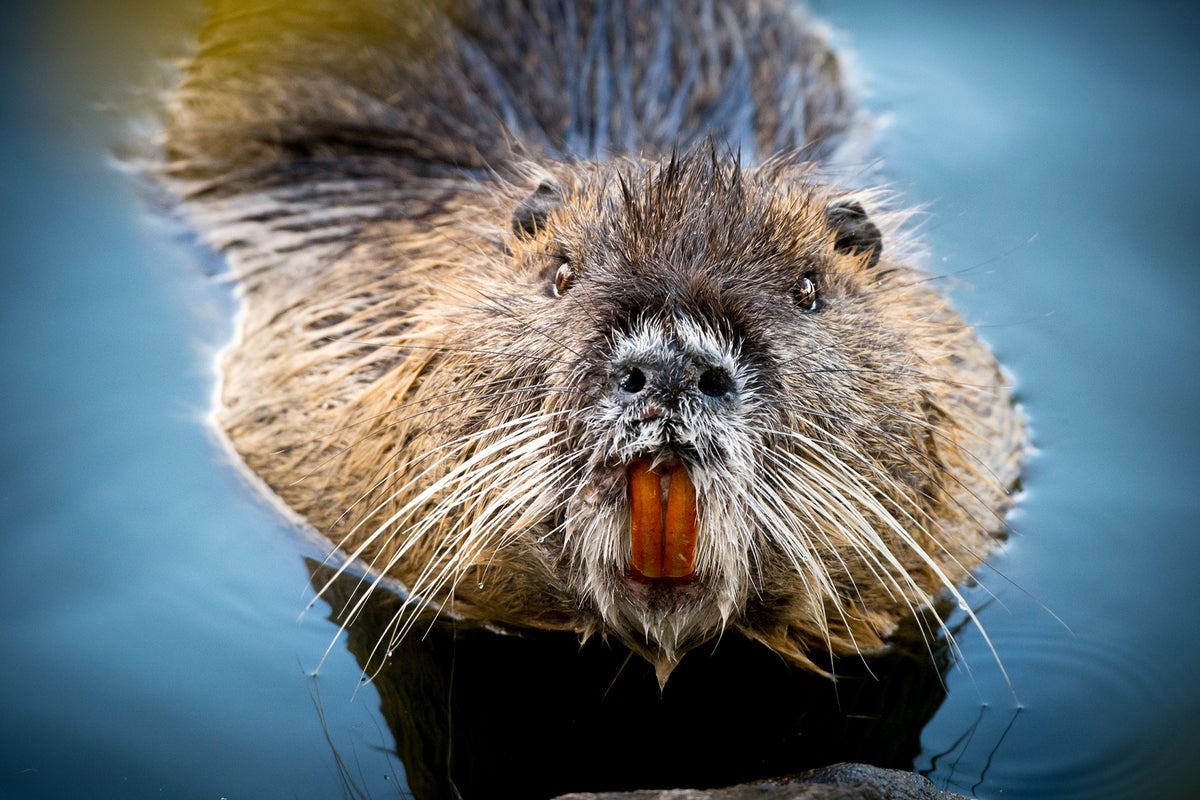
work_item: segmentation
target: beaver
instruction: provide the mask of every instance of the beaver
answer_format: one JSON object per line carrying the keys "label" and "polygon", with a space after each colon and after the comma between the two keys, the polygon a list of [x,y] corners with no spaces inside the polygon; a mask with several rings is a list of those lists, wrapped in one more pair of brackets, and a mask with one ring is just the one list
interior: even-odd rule
{"label": "beaver", "polygon": [[159,174],[193,227],[227,258],[243,304],[236,338],[222,357],[216,421],[245,463],[287,504],[372,577],[404,585],[408,600],[380,647],[405,634],[425,608],[507,629],[564,630],[616,639],[652,663],[662,684],[685,652],[730,630],[761,643],[796,664],[819,671],[814,654],[868,653],[884,646],[896,624],[965,581],[999,539],[1019,469],[1023,424],[994,356],[921,271],[902,208],[863,180],[852,158],[862,122],[822,31],[783,0],[353,0],[217,0],[166,112]]}

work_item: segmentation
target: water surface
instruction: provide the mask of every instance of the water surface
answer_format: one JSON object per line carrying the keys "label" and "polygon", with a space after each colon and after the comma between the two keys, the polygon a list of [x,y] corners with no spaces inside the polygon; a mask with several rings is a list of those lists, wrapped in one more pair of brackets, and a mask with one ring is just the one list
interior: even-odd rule
{"label": "water surface", "polygon": [[[946,670],[946,696],[914,733],[912,765],[944,787],[982,798],[1184,798],[1200,778],[1196,563],[1200,563],[1199,273],[1193,240],[1200,201],[1200,59],[1195,18],[1167,5],[1137,11],[1120,2],[1051,4],[1020,2],[970,9],[948,2],[840,4],[826,0],[813,10],[833,25],[864,101],[889,123],[879,138],[885,176],[913,203],[925,205],[931,268],[956,277],[953,295],[1014,373],[1037,448],[1012,536],[971,592],[1004,671],[977,630],[960,630],[961,659]],[[131,132],[132,86],[165,86],[161,59],[181,53],[200,16],[191,7],[111,0],[98,4],[58,3],[15,12],[0,37],[0,377],[1,632],[0,797],[391,797],[404,791],[406,776],[375,685],[360,686],[356,657],[340,642],[311,677],[337,630],[322,606],[300,619],[309,596],[306,558],[323,554],[243,481],[206,424],[214,354],[231,333],[229,288],[208,276],[215,266],[180,230],[148,211],[145,198],[108,152]]]}

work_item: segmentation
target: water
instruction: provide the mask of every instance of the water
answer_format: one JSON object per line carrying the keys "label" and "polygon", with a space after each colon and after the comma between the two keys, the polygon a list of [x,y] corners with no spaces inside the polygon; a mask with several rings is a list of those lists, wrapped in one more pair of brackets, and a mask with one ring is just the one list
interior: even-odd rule
{"label": "water", "polygon": [[[1200,406],[1200,273],[1193,241],[1200,200],[1200,57],[1195,16],[1167,5],[1136,11],[1122,3],[1039,4],[1025,1],[972,9],[933,0],[917,3],[814,4],[816,14],[832,23],[868,105],[891,122],[880,137],[886,175],[910,200],[929,207],[925,232],[938,270],[959,276],[954,298],[1015,374],[1037,447],[1013,535],[971,592],[1007,677],[975,629],[960,632],[964,659],[948,670],[941,704],[917,710],[911,750],[897,755],[944,786],[983,798],[1184,798],[1200,778],[1200,644],[1197,640]],[[129,86],[162,81],[147,65],[179,51],[199,14],[132,0],[12,11],[0,39],[0,376],[0,517],[5,523],[0,548],[0,797],[391,797],[407,778],[376,685],[359,686],[359,664],[341,641],[311,678],[336,629],[323,606],[297,619],[310,596],[306,558],[322,553],[243,482],[206,426],[214,353],[231,332],[229,288],[205,277],[206,261],[176,228],[148,213],[132,178],[115,167],[108,149],[128,131]],[[413,659],[450,657],[463,695],[479,706],[477,637],[435,634]],[[494,721],[479,752],[520,765],[571,731],[567,714],[531,744]],[[685,714],[690,707],[649,696],[638,702],[656,713]],[[580,761],[579,781],[593,781],[598,764]],[[506,641],[505,658],[519,660],[526,643]],[[572,663],[558,654],[541,663],[561,673]],[[713,705],[741,696],[727,684]],[[402,753],[437,743],[402,741]],[[428,764],[408,762],[415,783]]]}

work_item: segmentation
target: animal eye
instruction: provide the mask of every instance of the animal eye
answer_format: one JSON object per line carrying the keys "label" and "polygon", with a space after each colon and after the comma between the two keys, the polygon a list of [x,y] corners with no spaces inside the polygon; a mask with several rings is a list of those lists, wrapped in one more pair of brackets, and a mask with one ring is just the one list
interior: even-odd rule
{"label": "animal eye", "polygon": [[804,275],[796,285],[794,289],[794,295],[796,302],[803,311],[810,312],[816,310],[818,303],[818,287],[814,276],[810,275]]}
{"label": "animal eye", "polygon": [[555,297],[560,297],[567,291],[571,284],[573,279],[573,271],[569,263],[565,261],[559,265],[554,277],[553,292]]}

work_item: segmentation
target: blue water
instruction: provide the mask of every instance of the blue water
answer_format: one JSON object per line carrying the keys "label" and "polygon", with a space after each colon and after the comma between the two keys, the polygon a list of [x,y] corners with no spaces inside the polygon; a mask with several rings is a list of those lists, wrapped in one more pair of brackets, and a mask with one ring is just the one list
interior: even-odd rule
{"label": "blue water", "polygon": [[[1036,445],[1013,535],[971,591],[1004,671],[977,630],[961,631],[962,659],[946,673],[947,697],[921,731],[916,767],[942,786],[982,798],[1186,798],[1200,781],[1200,619],[1200,420],[1200,262],[1194,242],[1200,205],[1200,24],[1168,4],[1137,10],[1124,3],[1009,3],[969,8],[947,2],[841,4],[827,0],[812,7],[833,26],[863,100],[888,123],[879,137],[885,175],[911,202],[924,205],[932,269],[957,276],[954,298],[1014,374]],[[231,293],[184,233],[151,212],[134,179],[109,153],[139,125],[136,86],[164,86],[163,58],[181,53],[199,13],[131,0],[88,4],[60,2],[12,13],[0,37],[0,516],[0,797],[391,797],[403,790],[405,776],[374,685],[359,686],[359,664],[340,642],[311,677],[337,630],[322,607],[300,618],[310,594],[304,557],[322,553],[242,480],[207,426],[213,356],[231,332]]]}

